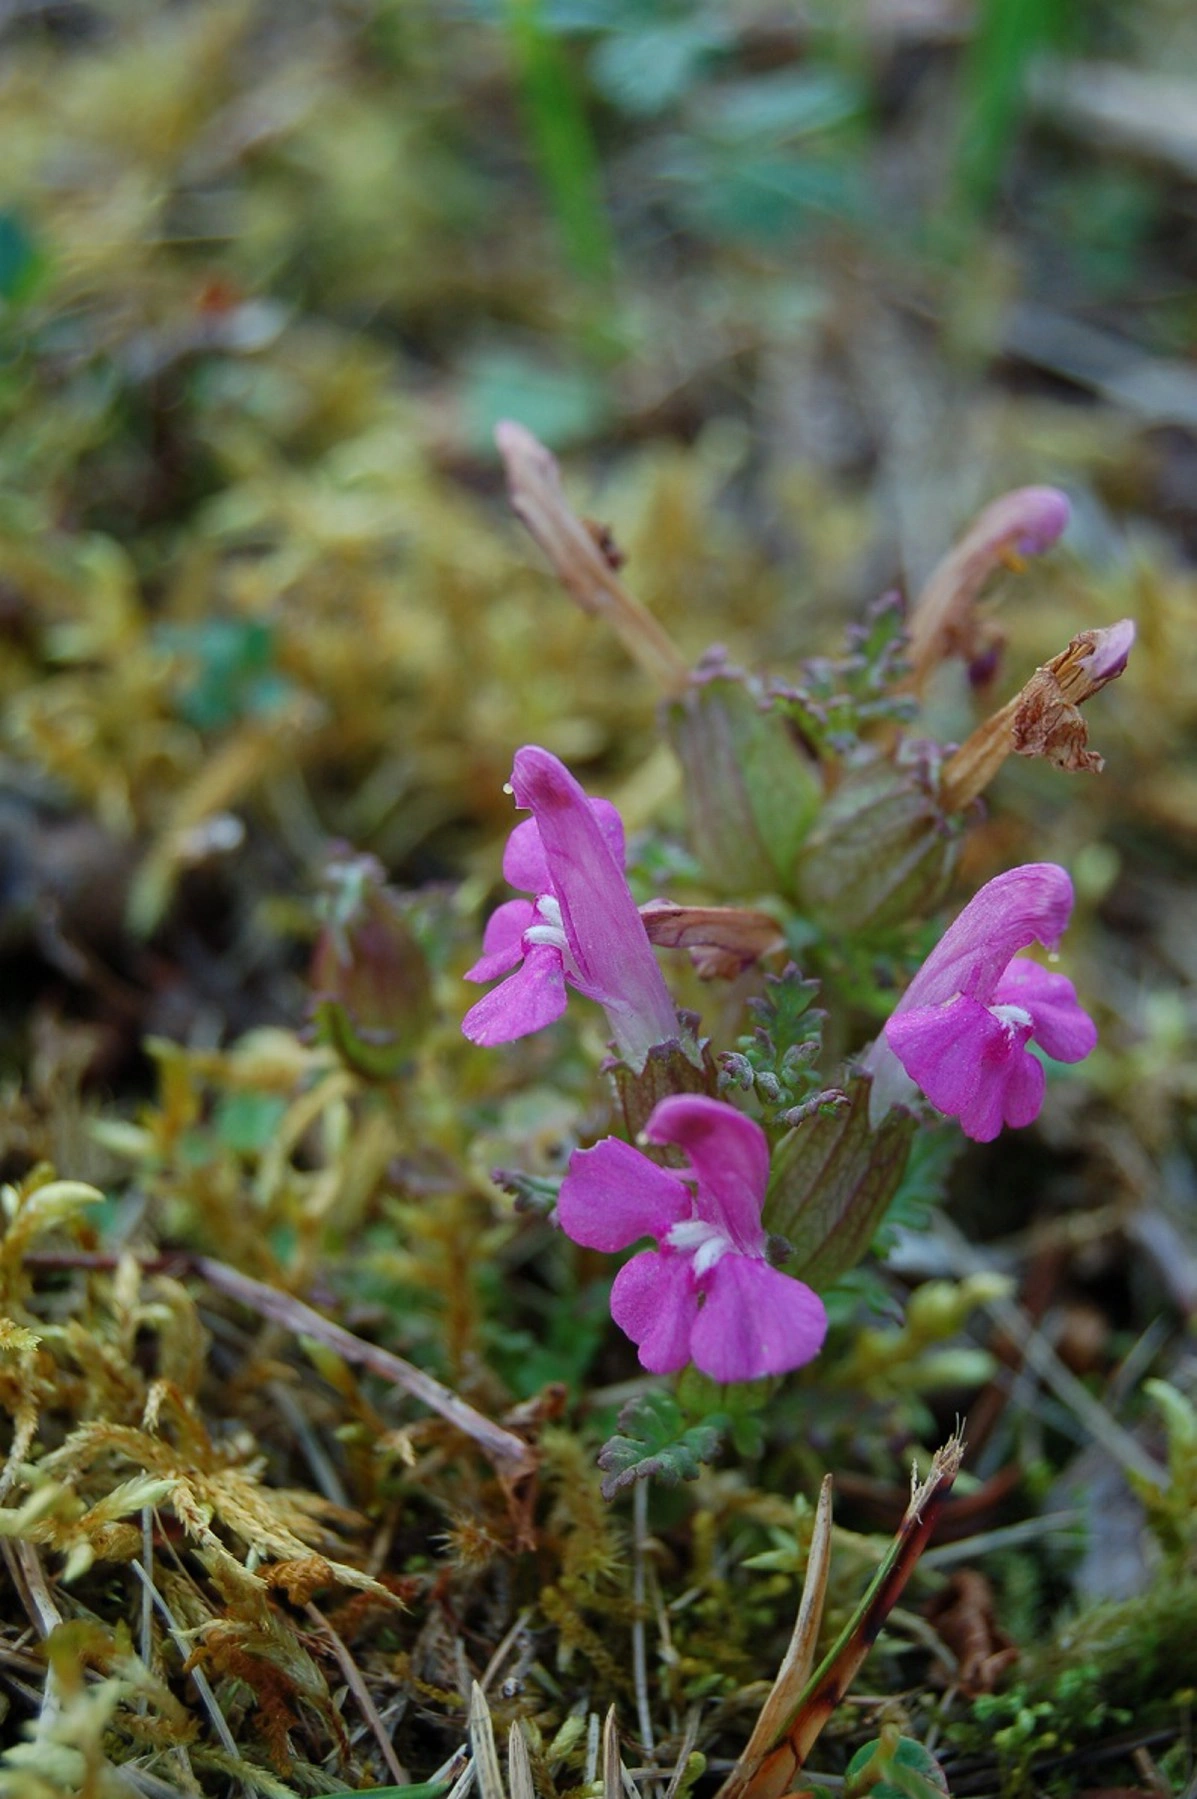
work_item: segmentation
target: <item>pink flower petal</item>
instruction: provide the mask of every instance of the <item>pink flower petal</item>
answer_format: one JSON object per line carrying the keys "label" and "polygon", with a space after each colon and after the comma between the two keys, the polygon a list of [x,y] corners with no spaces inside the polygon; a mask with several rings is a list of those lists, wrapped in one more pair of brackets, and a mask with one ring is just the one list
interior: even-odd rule
{"label": "pink flower petal", "polygon": [[620,1251],[646,1235],[662,1239],[673,1225],[692,1215],[691,1191],[676,1174],[664,1170],[639,1151],[619,1139],[607,1138],[588,1150],[574,1151],[558,1199],[558,1218],[566,1234],[577,1243],[607,1252]]}
{"label": "pink flower petal", "polygon": [[627,859],[624,828],[622,818],[616,806],[610,801],[600,798],[591,797],[588,802],[616,864],[621,870],[625,868]]}
{"label": "pink flower petal", "polygon": [[898,1005],[897,1014],[945,1002],[960,992],[987,1005],[1012,956],[1035,941],[1054,949],[1067,925],[1073,905],[1073,887],[1067,872],[1056,864],[1038,863],[1014,868],[988,882],[966,906],[925,961]]}
{"label": "pink flower petal", "polygon": [[1002,1122],[1013,1128],[1020,1128],[1033,1122],[1041,1110],[1046,1082],[1045,1072],[1042,1063],[1024,1048],[1018,1048],[1008,1059],[1005,1065],[1005,1080],[1002,1095]]}
{"label": "pink flower petal", "polygon": [[523,956],[522,936],[535,917],[533,903],[523,899],[513,899],[500,905],[487,921],[483,938],[483,955],[463,977],[468,980],[482,982],[497,978],[517,966]]}
{"label": "pink flower petal", "polygon": [[552,891],[551,879],[539,831],[535,819],[524,819],[515,825],[510,833],[504,852],[502,866],[504,878],[511,886],[523,892],[539,895]]}
{"label": "pink flower petal", "polygon": [[[505,880],[516,889],[538,895],[553,891],[552,879],[536,818],[520,821],[513,829],[504,852],[503,871]],[[585,796],[610,851],[619,868],[624,868],[626,861],[625,835],[621,815],[613,803],[604,799]]]}
{"label": "pink flower petal", "polygon": [[1042,554],[1053,545],[1064,532],[1070,516],[1070,502],[1064,493],[1049,487],[1028,487],[1012,491],[995,504],[995,509],[1006,505],[1016,550],[1023,555]]}
{"label": "pink flower petal", "polygon": [[462,1021],[462,1031],[472,1042],[489,1047],[512,1041],[554,1022],[565,1011],[566,995],[563,961],[559,950],[548,944],[533,946],[524,958],[523,966],[472,1006]]}
{"label": "pink flower petal", "polygon": [[558,759],[537,746],[525,746],[516,753],[511,781],[517,803],[533,810],[577,974],[576,986],[604,1006],[620,1052],[633,1066],[642,1067],[651,1046],[678,1037],[677,1016],[630,891],[609,842],[610,820],[604,825],[575,779]]}
{"label": "pink flower petal", "polygon": [[611,1294],[611,1316],[628,1337],[639,1346],[639,1361],[652,1373],[670,1373],[683,1368],[690,1359],[691,1332],[698,1313],[698,1296],[686,1257],[647,1250],[633,1258],[617,1275]]}
{"label": "pink flower petal", "polygon": [[976,1141],[991,1141],[1006,1123],[1020,1125],[1031,1122],[1041,1106],[1044,1083],[1043,1068],[1025,1049],[1032,1025],[1001,1019],[975,1000],[959,996],[948,1003],[895,1014],[885,1026],[885,1037],[906,1071],[939,1110],[960,1120],[963,1131]]}
{"label": "pink flower petal", "polygon": [[769,1147],[762,1128],[729,1104],[699,1095],[674,1095],[657,1104],[645,1127],[645,1135],[651,1142],[675,1144],[685,1152],[698,1179],[696,1214],[721,1228],[743,1253],[761,1253],[765,1239],[761,1223],[761,1212],[769,1174]]}
{"label": "pink flower petal", "polygon": [[1124,619],[1112,626],[1094,632],[1094,646],[1083,662],[1086,677],[1096,686],[1103,685],[1124,673],[1135,640],[1136,628],[1133,619]]}
{"label": "pink flower petal", "polygon": [[727,1253],[705,1279],[706,1299],[690,1334],[690,1347],[696,1367],[719,1382],[744,1381],[785,1373],[812,1360],[822,1346],[828,1323],[824,1307],[812,1290],[758,1258]]}
{"label": "pink flower petal", "polygon": [[1060,1062],[1076,1063],[1088,1056],[1097,1043],[1097,1030],[1093,1021],[1080,1005],[1072,982],[1063,975],[1047,969],[1027,958],[1015,957],[1001,978],[994,993],[993,1003],[1019,1006],[1029,1013],[1033,1021],[1033,1037],[1047,1055]]}

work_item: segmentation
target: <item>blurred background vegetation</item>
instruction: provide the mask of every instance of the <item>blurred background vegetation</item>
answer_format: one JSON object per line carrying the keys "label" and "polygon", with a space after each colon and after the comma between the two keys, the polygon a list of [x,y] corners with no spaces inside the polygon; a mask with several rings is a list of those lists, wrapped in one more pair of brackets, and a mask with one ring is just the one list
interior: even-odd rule
{"label": "blurred background vegetation", "polygon": [[[845,624],[887,588],[913,593],[981,504],[1014,485],[1060,485],[1075,508],[1063,550],[999,584],[1007,651],[989,695],[1001,700],[1078,629],[1133,615],[1141,633],[1129,675],[1092,708],[1101,780],[1008,767],[968,847],[961,891],[1021,858],[1065,861],[1080,892],[1070,971],[1102,1027],[1102,1047],[1033,1132],[966,1157],[951,1212],[1089,1389],[1166,1453],[1142,1378],[1166,1375],[1175,1486],[1154,1508],[1058,1398],[1019,1401],[982,1458],[975,1527],[1025,1531],[994,1563],[1005,1625],[1029,1657],[1015,1695],[959,1703],[961,1792],[1098,1785],[1077,1744],[1116,1739],[1121,1778],[1193,1792],[1185,1693],[1196,1690],[1190,1317],[1197,1304],[1197,942],[1192,885],[1197,811],[1197,13],[1175,0],[346,0],[185,4],[4,0],[0,24],[0,1175],[18,1184],[43,1164],[107,1190],[85,1248],[186,1244],[325,1302],[495,1410],[586,1371],[614,1392],[635,1370],[604,1344],[605,1294],[559,1266],[554,1291],[520,1273],[544,1239],[515,1230],[487,1173],[497,1161],[551,1169],[574,1134],[600,1128],[579,1043],[490,1062],[455,1037],[464,967],[497,873],[512,749],[542,741],[658,838],[641,851],[648,890],[676,862],[677,778],[656,741],[653,691],[611,637],[570,607],[505,512],[492,426],[514,416],[561,453],[577,505],[612,526],[631,585],[694,662],[713,641],[775,673],[839,646]],[[339,1619],[421,1777],[460,1735],[463,1640],[476,1672],[536,1592],[494,1493],[421,1424],[398,1426],[330,1353],[294,1415],[263,1399],[263,1369],[294,1398],[298,1352],[206,1301],[202,1314],[166,1270],[136,1304],[117,1277],[7,1289],[14,1318],[72,1320],[93,1348],[43,1377],[44,1450],[61,1451],[81,1423],[144,1418],[138,1331],[163,1338],[158,1365],[211,1435],[187,1451],[216,1480],[260,1451],[267,1490],[306,1488],[308,1506],[252,1528],[245,1493],[216,1520],[228,1540],[282,1564],[322,1502],[374,1518],[372,1545],[342,1558],[402,1573],[403,1620]],[[890,1521],[912,1442],[932,1445],[959,1392],[931,1403],[917,1357],[963,1324],[968,1296],[923,1338],[907,1336],[826,1409],[810,1445],[796,1412],[764,1465],[732,1462],[659,1520],[679,1653],[659,1673],[675,1754],[700,1699],[740,1741],[784,1643],[810,1515],[789,1502],[831,1464],[866,1528]],[[437,983],[435,1052],[403,1102],[335,1089],[304,1033],[321,880],[337,843],[381,859]],[[631,1706],[622,1666],[627,1542],[592,1492],[594,1429],[552,1437],[541,1582],[544,1681],[503,1701],[539,1723],[541,1791],[578,1785],[586,1744],[562,1739],[578,1691]],[[212,1562],[204,1616],[252,1615],[254,1644],[208,1637],[210,1673],[249,1761],[316,1793],[387,1777],[367,1738],[345,1748],[329,1708],[338,1670],[266,1644],[283,1611]],[[113,1577],[57,1601],[102,1634],[73,1665],[103,1670],[111,1703],[95,1741],[184,1790],[224,1791],[220,1749],[162,1771],[135,1722],[168,1702],[118,1661],[116,1629],[142,1602]],[[24,1612],[13,1598],[10,1741],[30,1712]],[[937,1699],[910,1661],[918,1617],[872,1689]],[[0,1789],[26,1799],[79,1788],[47,1767],[5,1763]],[[151,1460],[137,1461],[69,1465],[88,1504]],[[987,703],[945,688],[932,722],[959,740]],[[1034,1532],[1039,1510],[1089,1527],[1087,1551]],[[1060,1620],[1099,1603],[1128,1608],[1062,1639]],[[158,1641],[175,1694],[193,1702],[179,1653]],[[335,1474],[312,1474],[312,1431],[335,1445]],[[876,1554],[843,1533],[850,1576]],[[942,1277],[974,1272],[940,1243]]]}

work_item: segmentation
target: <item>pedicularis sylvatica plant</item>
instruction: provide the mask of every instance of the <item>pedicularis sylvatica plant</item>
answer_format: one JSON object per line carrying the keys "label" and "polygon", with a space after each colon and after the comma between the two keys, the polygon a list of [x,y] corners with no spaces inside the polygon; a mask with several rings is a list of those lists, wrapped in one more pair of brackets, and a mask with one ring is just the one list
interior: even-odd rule
{"label": "pedicularis sylvatica plant", "polygon": [[[895,595],[878,603],[838,661],[813,659],[787,680],[740,671],[714,650],[692,671],[619,579],[608,542],[570,512],[553,458],[518,424],[498,430],[514,505],[576,601],[611,624],[662,691],[662,726],[680,767],[689,839],[688,885],[705,903],[666,893],[638,906],[627,881],[624,825],[613,803],[590,793],[547,747],[514,745],[510,792],[521,813],[506,846],[502,874],[516,893],[491,913],[468,981],[488,984],[462,1021],[467,1038],[494,1051],[553,1026],[573,1000],[603,1009],[612,1055],[600,1071],[614,1096],[614,1131],[574,1150],[551,1212],[572,1242],[624,1260],[611,1289],[611,1315],[653,1375],[695,1368],[720,1384],[784,1376],[818,1357],[828,1325],[823,1293],[870,1253],[900,1187],[917,1131],[947,1116],[977,1142],[1029,1125],[1042,1109],[1048,1065],[1081,1063],[1098,1032],[1067,972],[1066,934],[1075,896],[1068,871],[1050,860],[1008,868],[944,911],[977,799],[1009,754],[1044,757],[1066,771],[1099,772],[1079,706],[1125,669],[1135,633],[1130,621],[1079,633],[958,747],[933,740],[922,721],[927,690],[954,669],[961,684],[993,678],[998,647],[975,602],[994,566],[1050,551],[1067,526],[1068,501],[1051,488],[1026,488],[997,499],[938,568],[909,616]],[[720,1043],[672,998],[658,948],[689,954],[700,978],[725,988],[710,1012],[740,1020],[740,1034]]]}

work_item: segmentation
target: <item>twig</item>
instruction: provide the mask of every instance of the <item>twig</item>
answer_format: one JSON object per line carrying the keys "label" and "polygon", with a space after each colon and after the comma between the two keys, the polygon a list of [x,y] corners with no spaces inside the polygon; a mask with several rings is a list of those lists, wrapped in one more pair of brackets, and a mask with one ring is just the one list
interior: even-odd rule
{"label": "twig", "polygon": [[1014,1546],[1024,1542],[1041,1542],[1044,1537],[1078,1530],[1084,1525],[1084,1513],[1075,1509],[1043,1514],[972,1535],[927,1551],[922,1558],[923,1569],[941,1569],[959,1562],[973,1562],[995,1550]]}
{"label": "twig", "polygon": [[230,1266],[208,1257],[197,1257],[193,1264],[195,1271],[215,1289],[297,1334],[320,1342],[353,1364],[365,1366],[435,1411],[478,1444],[509,1482],[515,1483],[536,1470],[537,1459],[532,1446],[484,1416],[433,1377],[403,1359],[350,1333],[290,1294],[250,1278]]}
{"label": "twig", "polygon": [[141,1659],[147,1670],[151,1667],[153,1643],[152,1634],[153,1528],[154,1518],[153,1507],[143,1506],[141,1515],[143,1564],[147,1580],[142,1587],[142,1599],[140,1633]]}
{"label": "twig", "polygon": [[271,1398],[283,1414],[297,1438],[306,1458],[314,1483],[325,1498],[343,1509],[348,1509],[350,1502],[340,1477],[290,1389],[282,1380],[270,1382],[268,1388]]}
{"label": "twig", "polygon": [[110,1765],[105,1768],[105,1775],[114,1777],[117,1783],[123,1785],[130,1791],[140,1795],[145,1799],[193,1799],[190,1794],[144,1769],[127,1762],[119,1765]]}
{"label": "twig", "polygon": [[675,1766],[666,1789],[664,1799],[675,1799],[685,1776],[691,1754],[697,1741],[699,1718],[699,1706],[692,1706],[687,1716],[685,1727]]}
{"label": "twig", "polygon": [[[245,1305],[249,1310],[278,1322],[298,1336],[306,1336],[331,1348],[351,1364],[365,1366],[438,1413],[478,1444],[509,1488],[515,1488],[539,1466],[536,1450],[520,1437],[491,1421],[434,1378],[409,1362],[352,1334],[292,1295],[247,1276],[215,1258],[169,1253],[138,1260],[143,1272],[199,1275],[215,1290]],[[24,1259],[28,1265],[56,1269],[105,1270],[115,1268],[118,1258],[110,1253],[77,1251],[30,1252]]]}
{"label": "twig", "polygon": [[376,1739],[388,1771],[397,1787],[409,1784],[411,1776],[399,1761],[365,1681],[344,1640],[313,1603],[309,1602],[304,1606],[307,1614],[329,1641],[343,1675]]}
{"label": "twig", "polygon": [[[29,1617],[43,1641],[63,1622],[63,1617],[50,1591],[35,1545],[29,1542],[4,1540],[2,1547],[11,1578]],[[40,1738],[47,1733],[61,1710],[63,1699],[61,1682],[55,1662],[52,1657],[47,1663],[35,1734]]]}
{"label": "twig", "polygon": [[6,1541],[3,1545],[10,1573],[30,1619],[42,1640],[48,1638],[52,1631],[63,1623],[63,1616],[51,1593],[35,1546],[26,1540],[10,1543]]}
{"label": "twig", "polygon": [[513,1645],[526,1626],[531,1615],[531,1608],[523,1608],[494,1651],[479,1682],[480,1687],[485,1693]]}

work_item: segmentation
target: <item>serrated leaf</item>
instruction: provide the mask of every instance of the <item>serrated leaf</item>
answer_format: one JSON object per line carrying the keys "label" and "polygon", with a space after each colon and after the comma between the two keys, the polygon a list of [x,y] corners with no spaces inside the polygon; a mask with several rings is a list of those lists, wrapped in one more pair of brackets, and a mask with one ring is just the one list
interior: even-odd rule
{"label": "serrated leaf", "polygon": [[756,1023],[752,1037],[740,1038],[738,1050],[721,1055],[721,1087],[735,1086],[744,1090],[753,1090],[764,1111],[767,1122],[779,1122],[777,1115],[793,1109],[795,1104],[808,1100],[821,1081],[815,1065],[822,1049],[822,1025],[827,1014],[811,1005],[820,988],[817,982],[806,980],[792,963],[778,976],[767,976],[765,995],[748,1002]]}
{"label": "serrated leaf", "polygon": [[720,1413],[687,1426],[681,1409],[670,1394],[654,1390],[630,1400],[619,1415],[620,1434],[613,1436],[603,1447],[597,1459],[606,1476],[600,1489],[607,1500],[636,1481],[654,1477],[669,1485],[696,1478],[701,1464],[713,1461],[718,1456],[726,1420]]}
{"label": "serrated leaf", "polygon": [[823,753],[847,756],[858,746],[865,730],[883,720],[904,721],[913,716],[914,706],[910,695],[901,688],[908,670],[905,619],[901,602],[892,594],[875,603],[862,623],[848,628],[844,657],[807,659],[803,664],[801,682],[796,686],[775,682],[773,691],[778,704],[808,742]]}
{"label": "serrated leaf", "polygon": [[848,1105],[832,1114],[814,1114],[785,1136],[775,1152],[763,1215],[766,1228],[792,1244],[794,1268],[815,1288],[827,1287],[864,1259],[902,1181],[916,1127],[914,1115],[893,1109],[878,1129],[871,1129],[868,1114],[870,1078],[856,1074],[847,1082]]}

